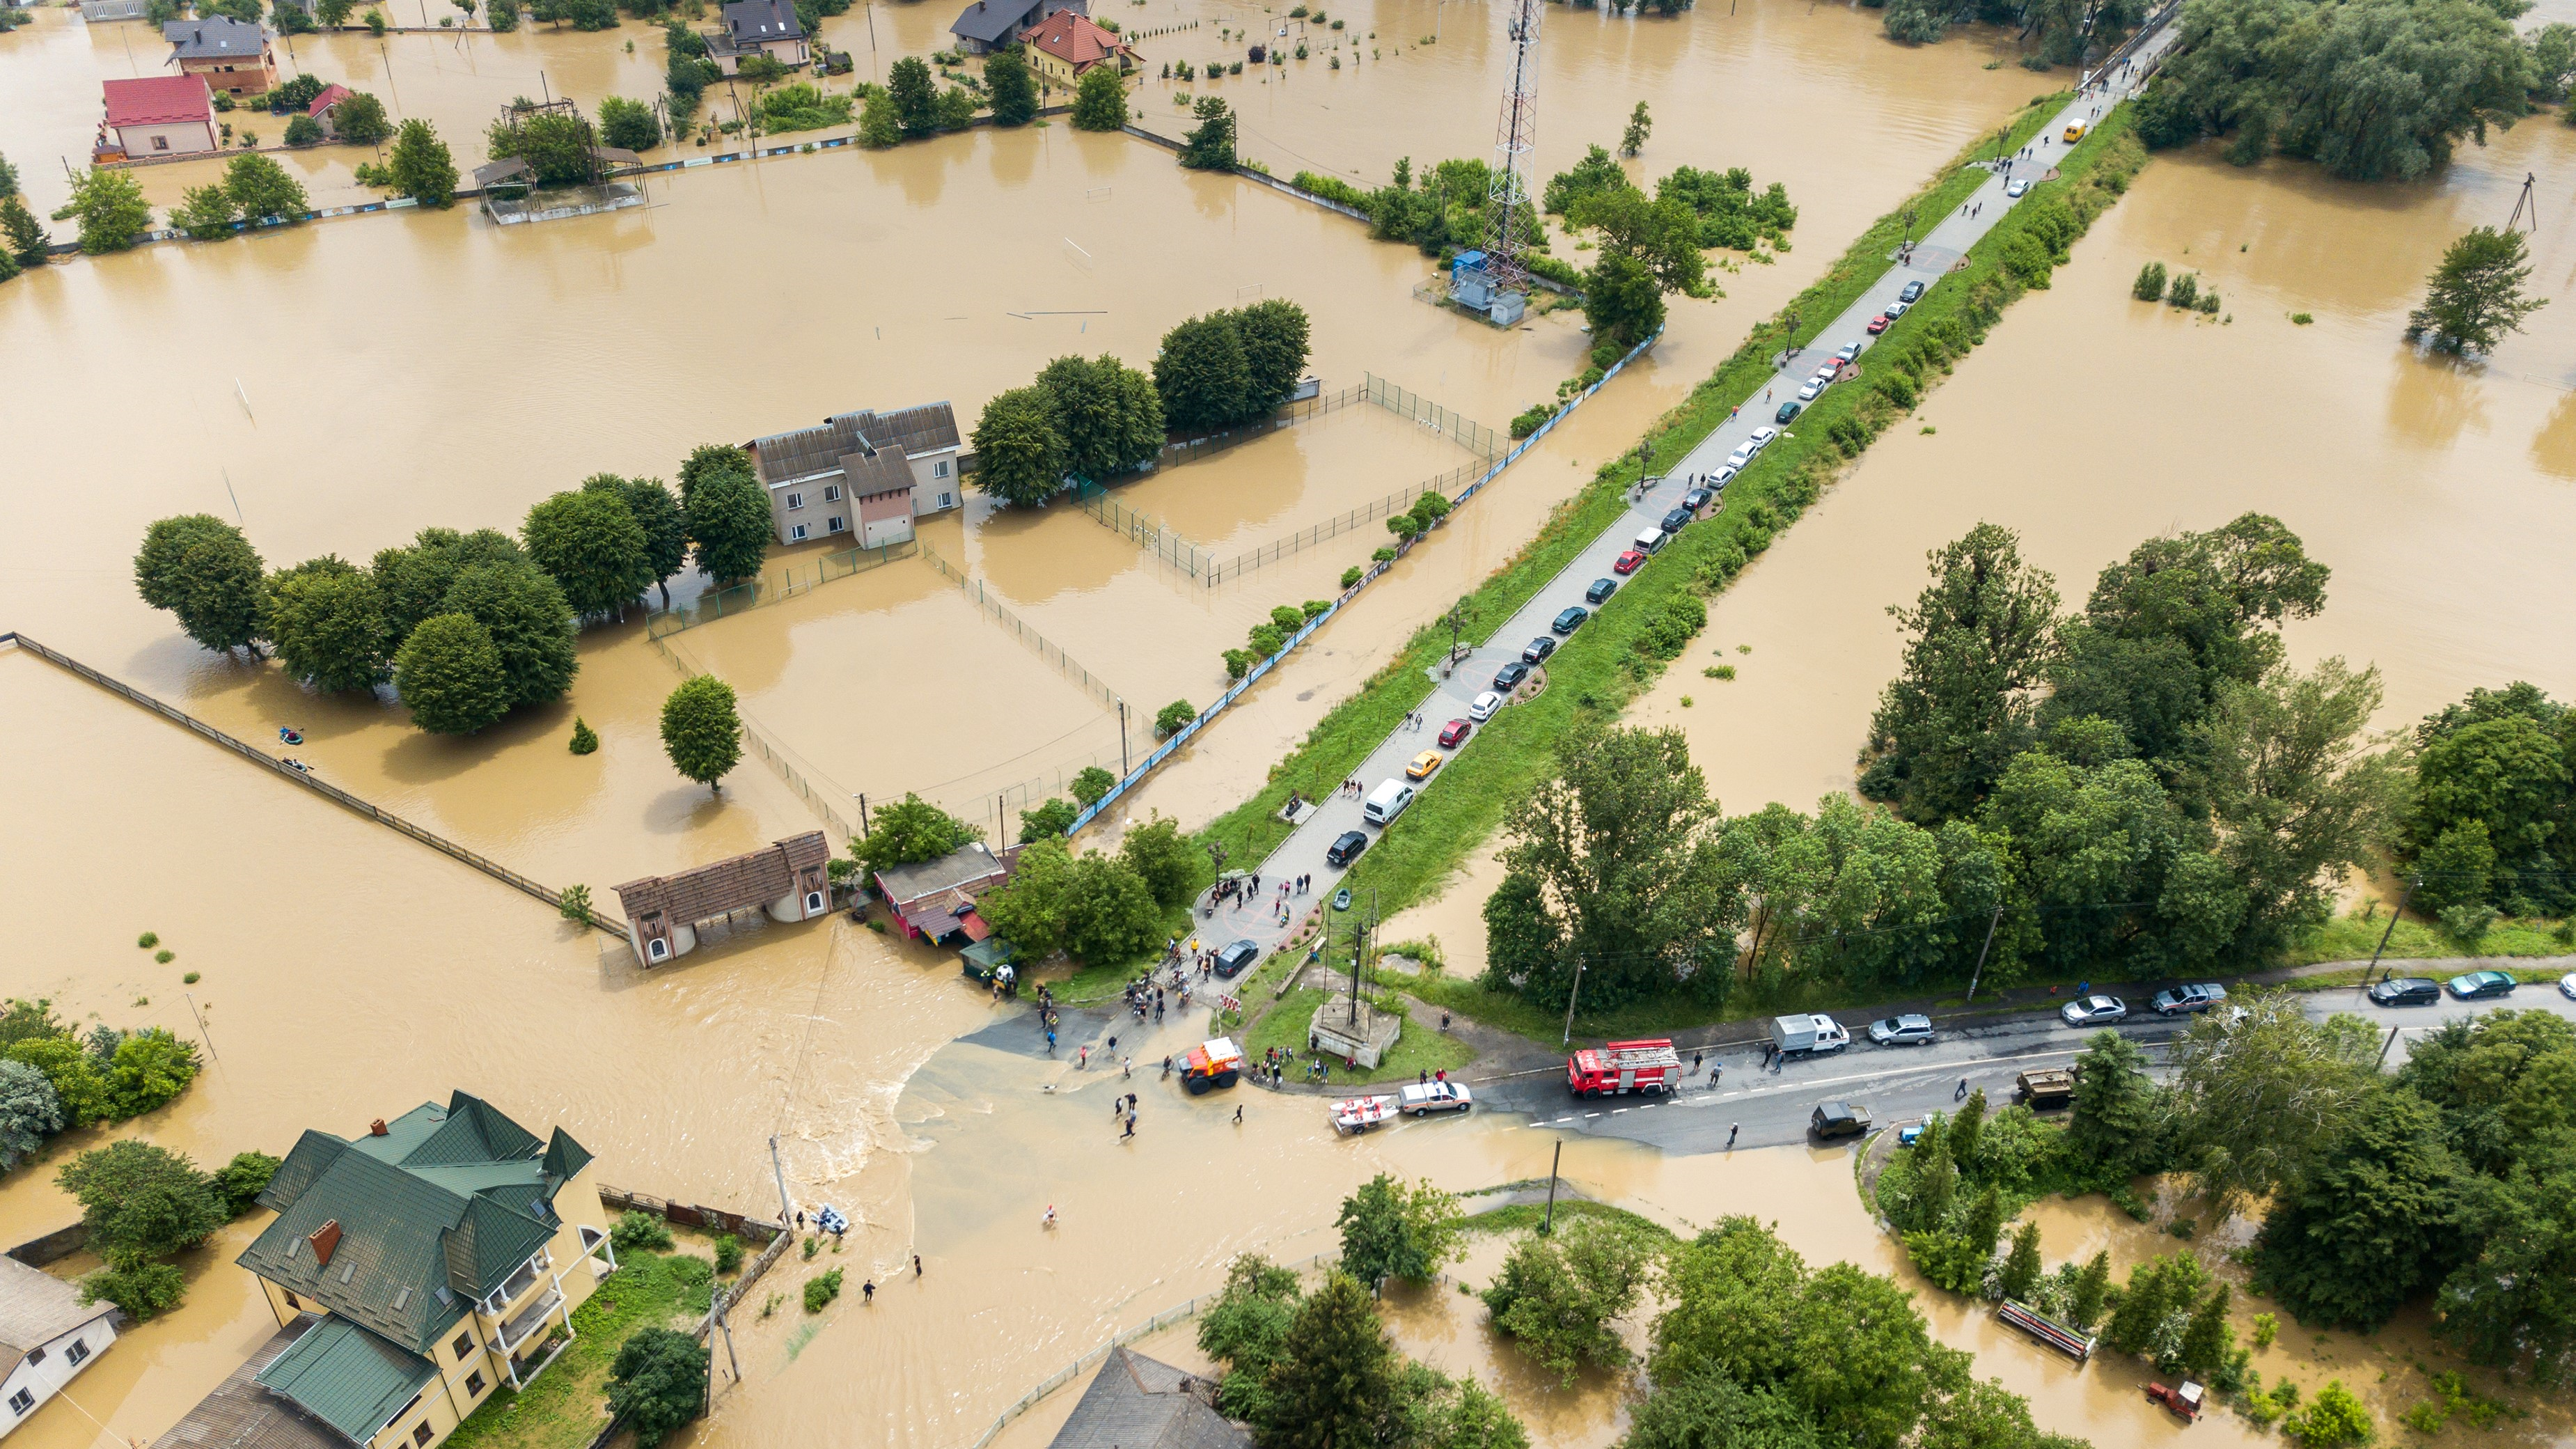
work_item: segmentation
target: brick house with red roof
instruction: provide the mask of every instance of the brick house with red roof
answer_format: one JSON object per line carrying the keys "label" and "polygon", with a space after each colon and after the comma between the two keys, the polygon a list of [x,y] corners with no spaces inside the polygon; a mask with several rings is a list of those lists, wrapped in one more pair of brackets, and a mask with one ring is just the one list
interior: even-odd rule
{"label": "brick house with red roof", "polygon": [[98,150],[103,156],[116,153],[135,159],[214,152],[220,148],[208,85],[199,75],[185,74],[134,79],[111,79],[103,82],[105,114],[99,129]]}
{"label": "brick house with red roof", "polygon": [[1060,10],[1021,33],[1029,65],[1043,84],[1072,89],[1084,73],[1106,63],[1124,74],[1140,60],[1137,52],[1117,35],[1075,10]]}

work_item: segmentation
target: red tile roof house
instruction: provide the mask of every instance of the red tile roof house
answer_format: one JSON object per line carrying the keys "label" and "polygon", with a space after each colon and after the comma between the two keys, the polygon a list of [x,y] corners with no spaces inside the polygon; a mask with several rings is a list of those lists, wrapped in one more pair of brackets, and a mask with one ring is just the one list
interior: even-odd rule
{"label": "red tile roof house", "polygon": [[892,867],[875,873],[876,888],[889,904],[896,924],[908,937],[938,944],[977,942],[992,936],[991,927],[973,910],[978,897],[1007,881],[1023,849],[1013,846],[997,854],[979,840],[971,843],[937,860]]}
{"label": "red tile roof house", "polygon": [[103,81],[105,115],[100,127],[98,147],[103,156],[120,150],[125,157],[135,159],[216,152],[220,147],[208,87],[200,77],[192,74],[134,79],[114,79]]}
{"label": "red tile roof house", "polygon": [[666,877],[648,877],[614,887],[629,925],[630,945],[639,961],[650,968],[696,949],[697,924],[759,909],[778,922],[806,921],[829,913],[828,865],[831,852],[823,832],[815,831],[775,842],[768,847]]}
{"label": "red tile roof house", "polygon": [[349,88],[336,82],[326,86],[308,106],[307,115],[319,124],[326,138],[336,140],[335,113],[337,106],[355,93]]}
{"label": "red tile roof house", "polygon": [[1021,33],[1030,65],[1045,83],[1071,89],[1083,73],[1107,63],[1123,73],[1139,59],[1136,51],[1117,36],[1079,12],[1062,9]]}

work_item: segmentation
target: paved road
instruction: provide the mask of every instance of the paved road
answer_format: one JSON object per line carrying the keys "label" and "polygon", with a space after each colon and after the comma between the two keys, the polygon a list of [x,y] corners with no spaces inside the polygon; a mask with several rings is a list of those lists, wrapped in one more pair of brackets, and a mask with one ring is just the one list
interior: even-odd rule
{"label": "paved road", "polygon": [[[1719,427],[1583,551],[1444,679],[1421,708],[1422,726],[1400,729],[1378,745],[1355,773],[1364,791],[1402,775],[1407,762],[1434,744],[1443,723],[1468,716],[1470,704],[1533,639],[1550,635],[1550,623],[1565,607],[1582,604],[1585,590],[1596,579],[1613,577],[1613,562],[1638,534],[1677,507],[1692,477],[1714,473],[1756,427],[1773,424],[1773,411],[1755,401],[1738,417]],[[1969,246],[1993,227],[2012,204],[2000,169],[1965,205],[1974,215],[1952,213],[1919,240],[1909,265],[1892,265],[1864,296],[1817,334],[1795,361],[1784,364],[1773,405],[1792,396],[1814,366],[1847,344],[1868,345],[1867,325],[1911,282],[1936,285]],[[1378,829],[1362,820],[1362,799],[1338,794],[1322,802],[1259,866],[1264,901],[1276,903],[1275,883],[1310,876],[1311,893],[1290,905],[1291,922],[1334,892],[1345,870],[1328,865],[1325,852],[1340,835],[1357,830],[1374,841]],[[1203,898],[1200,939],[1210,946],[1241,938],[1273,948],[1291,932],[1272,907],[1237,905],[1208,916]],[[2035,178],[2050,170],[2065,125],[2109,107],[2128,93],[2125,80],[2111,78],[2048,122],[2033,145],[2033,158],[2018,162],[2018,174]],[[2159,54],[2177,31],[2169,24],[2141,48],[2142,61]],[[1444,780],[1436,771],[1420,788],[1440,790]],[[1476,748],[1472,735],[1460,748]],[[1650,560],[1644,568],[1669,566]]]}
{"label": "paved road", "polygon": [[[1881,1126],[1951,1108],[1962,1078],[2000,1106],[2021,1070],[2070,1065],[2091,1033],[2064,1026],[2054,1015],[2034,1014],[2028,1019],[1950,1034],[1927,1047],[1877,1048],[1861,1040],[1844,1054],[1763,1069],[1758,1050],[1734,1050],[1710,1060],[1723,1069],[1713,1089],[1703,1071],[1675,1099],[1573,1099],[1558,1071],[1476,1086],[1481,1107],[1526,1115],[1532,1128],[1619,1137],[1686,1154],[1725,1151],[1730,1129],[1740,1125],[1739,1148],[1773,1146],[1805,1140],[1810,1114],[1819,1101],[1839,1098],[1865,1104]],[[2576,1021],[2576,1003],[2548,985],[2525,985],[2509,1000],[2393,1010],[2374,1007],[2345,991],[2311,993],[2304,1002],[2312,1018],[2350,1011],[2401,1034],[2387,1060],[2391,1069],[2403,1061],[2409,1042],[2449,1021],[2469,1019],[2499,1007],[2549,1010]],[[2145,1048],[2151,1063],[2161,1070],[2167,1046],[2187,1022],[2150,1016],[2115,1028]]]}

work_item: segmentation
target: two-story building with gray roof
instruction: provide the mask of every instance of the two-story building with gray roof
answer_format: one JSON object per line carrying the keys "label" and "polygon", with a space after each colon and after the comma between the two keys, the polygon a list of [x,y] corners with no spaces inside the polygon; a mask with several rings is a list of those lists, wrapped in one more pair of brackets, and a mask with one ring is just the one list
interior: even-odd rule
{"label": "two-story building with gray roof", "polygon": [[943,401],[886,413],[863,411],[834,415],[815,427],[758,438],[746,445],[769,494],[778,540],[787,545],[847,535],[861,547],[876,547],[912,539],[914,518],[962,506],[962,442],[950,402]]}

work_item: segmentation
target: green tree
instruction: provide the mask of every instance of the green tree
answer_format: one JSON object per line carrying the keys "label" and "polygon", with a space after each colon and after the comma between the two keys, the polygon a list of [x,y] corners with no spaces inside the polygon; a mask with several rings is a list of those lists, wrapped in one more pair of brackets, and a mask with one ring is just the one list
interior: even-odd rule
{"label": "green tree", "polygon": [[593,179],[593,164],[589,151],[599,140],[591,122],[575,113],[510,108],[493,122],[487,133],[487,149],[490,160],[523,159],[534,169],[534,185],[549,186],[584,183]]}
{"label": "green tree", "polygon": [[1275,1266],[1259,1254],[1239,1254],[1229,1266],[1225,1285],[1213,1303],[1199,1315],[1197,1341],[1202,1351],[1226,1370],[1219,1387],[1218,1407],[1231,1417],[1264,1424],[1272,1418],[1267,1384],[1272,1369],[1285,1352],[1301,1296],[1295,1272]]}
{"label": "green tree", "polygon": [[1112,67],[1096,66],[1079,77],[1071,121],[1076,130],[1114,132],[1123,128],[1129,119],[1124,78]]}
{"label": "green tree", "polygon": [[257,154],[236,155],[228,164],[224,182],[225,190],[246,220],[278,219],[294,222],[303,221],[311,208],[301,184],[273,159]]}
{"label": "green tree", "polygon": [[1774,1390],[1748,1390],[1720,1374],[1701,1370],[1672,1380],[1657,1378],[1653,1391],[1634,1403],[1629,1433],[1621,1442],[1621,1449],[1828,1449],[1812,1422],[1795,1406]]}
{"label": "green tree", "polygon": [[1225,313],[1190,318],[1164,334],[1152,372],[1167,424],[1178,431],[1201,432],[1228,427],[1253,415],[1254,381],[1241,336]]}
{"label": "green tree", "polygon": [[2368,1409],[2337,1379],[2331,1379],[2304,1408],[2293,1412],[2283,1421],[2282,1432],[2305,1449],[2356,1449],[2375,1440],[2377,1429]]}
{"label": "green tree", "polygon": [[[294,114],[288,118],[284,139],[289,147],[306,147],[317,144],[324,139],[320,123],[307,114]],[[288,13],[300,16],[302,12],[290,7]]]}
{"label": "green tree", "polygon": [[1366,1286],[1346,1272],[1335,1271],[1298,1305],[1284,1350],[1273,1364],[1267,1385],[1272,1407],[1264,1442],[1280,1449],[1351,1449],[1388,1443],[1388,1427],[1399,1411],[1398,1358],[1380,1322]]}
{"label": "green tree", "polygon": [[[1586,963],[1581,1000],[1602,1011],[1656,995],[1711,967],[1721,979],[1732,962],[1740,917],[1716,840],[1720,818],[1681,732],[1606,728],[1586,723],[1567,732],[1556,749],[1556,774],[1505,814],[1502,862],[1507,872],[1536,882],[1566,953]],[[1541,1001],[1562,1001],[1570,984],[1570,961],[1523,984],[1523,995]]]}
{"label": "green tree", "polygon": [[713,468],[691,484],[684,473],[682,504],[698,572],[721,585],[757,575],[774,536],[775,527],[768,493],[746,464]]}
{"label": "green tree", "polygon": [[2000,1273],[2000,1287],[2004,1299],[2027,1302],[2040,1279],[2043,1267],[2040,1250],[2040,1229],[2036,1222],[2025,1222],[2015,1234],[2012,1249]]}
{"label": "green tree", "polygon": [[2157,1161],[2160,1130],[2158,1088],[2147,1074],[2145,1056],[2135,1041],[2106,1029],[2092,1035],[2079,1061],[2073,1108],[2065,1137],[2071,1153],[2108,1185],[2119,1185]]}
{"label": "green tree", "polygon": [[8,253],[23,267],[43,266],[49,259],[50,236],[28,207],[23,197],[14,194],[0,200],[0,234],[6,234]]}
{"label": "green tree", "polygon": [[1168,910],[1188,904],[1196,894],[1205,857],[1181,831],[1177,821],[1156,811],[1145,823],[1128,827],[1121,844],[1120,856],[1144,882],[1157,904]]}
{"label": "green tree", "polygon": [[1143,876],[1117,856],[1084,853],[1074,859],[1064,887],[1063,948],[1079,962],[1097,964],[1136,960],[1162,947],[1166,934],[1166,915]]}
{"label": "green tree", "polygon": [[15,1058],[0,1058],[0,1174],[12,1169],[41,1146],[45,1139],[63,1130],[69,1123],[59,1094],[41,1070]]}
{"label": "green tree", "polygon": [[1631,1357],[1613,1322],[1633,1311],[1650,1280],[1656,1255],[1653,1244],[1630,1225],[1583,1216],[1553,1235],[1526,1234],[1516,1242],[1496,1276],[1480,1296],[1499,1327],[1541,1366],[1559,1373],[1560,1385],[1570,1387],[1582,1365],[1615,1369]]}
{"label": "green tree", "polygon": [[1583,314],[1596,335],[1624,349],[1643,341],[1664,323],[1666,312],[1662,289],[1648,265],[1627,254],[1605,251],[1583,278]]}
{"label": "green tree", "polygon": [[255,1150],[248,1150],[236,1154],[227,1164],[212,1175],[211,1186],[229,1218],[239,1218],[256,1205],[256,1199],[265,1189],[282,1163],[280,1159]]}
{"label": "green tree", "polygon": [[1100,766],[1088,766],[1079,771],[1068,787],[1070,794],[1084,809],[1094,805],[1117,784],[1117,776]]}
{"label": "green tree", "polygon": [[611,95],[602,99],[599,108],[601,137],[604,144],[611,147],[640,152],[659,146],[663,138],[660,122],[650,105]]}
{"label": "green tree", "polygon": [[76,220],[79,226],[79,245],[84,254],[99,255],[132,248],[151,226],[151,211],[138,181],[127,173],[93,167],[74,177],[69,202],[51,215],[54,220]]}
{"label": "green tree", "polygon": [[[2436,1333],[2477,1363],[2516,1372],[2542,1384],[2563,1385],[2576,1378],[2576,1303],[2571,1303],[2565,1286],[2576,1279],[2576,1225],[2566,1208],[2576,1197],[2576,1145],[2563,1128],[2535,1139],[2527,1156],[2508,1175],[2480,1183],[2462,1242],[2474,1249],[2442,1285],[2434,1301]],[[2559,1100],[2566,1105],[2565,1072],[2561,1070]]]}
{"label": "green tree", "polygon": [[853,855],[870,874],[897,866],[939,859],[982,837],[981,832],[909,792],[901,801],[878,806],[873,812],[868,833],[850,842]]}
{"label": "green tree", "polygon": [[1562,215],[1570,212],[1581,202],[1595,195],[1632,185],[1623,169],[1609,151],[1594,144],[1575,166],[1551,177],[1542,194],[1543,207],[1548,213]]}
{"label": "green tree", "polygon": [[671,607],[668,580],[682,568],[687,558],[689,537],[687,521],[678,500],[660,479],[639,478],[629,479],[601,473],[583,481],[583,490],[610,493],[619,499],[644,533],[644,565],[651,582],[661,588],[664,609]]}
{"label": "green tree", "polygon": [[709,786],[712,793],[720,793],[720,779],[741,761],[741,727],[733,689],[712,675],[697,675],[683,682],[666,698],[661,715],[661,736],[669,759],[683,776]]}
{"label": "green tree", "polygon": [[316,18],[320,25],[329,29],[337,29],[345,23],[354,6],[353,0],[316,0]]}
{"label": "green tree", "polygon": [[1015,43],[987,56],[982,77],[991,100],[995,125],[1010,127],[1025,125],[1035,118],[1039,105],[1037,89],[1021,48]]}
{"label": "green tree", "polygon": [[886,90],[894,106],[901,130],[908,138],[931,134],[937,127],[937,98],[931,73],[926,63],[917,57],[902,57],[889,66]]}
{"label": "green tree", "polygon": [[1038,374],[1035,385],[1049,405],[1054,431],[1061,442],[1064,468],[1096,482],[1140,467],[1157,457],[1165,438],[1161,398],[1148,374],[1126,367],[1114,356],[1104,354],[1094,361],[1071,355],[1054,359]]}
{"label": "green tree", "polygon": [[249,646],[255,654],[263,632],[264,572],[261,557],[238,528],[207,514],[163,518],[150,526],[135,561],[135,580],[141,597],[149,606],[174,612],[184,633],[206,648],[225,651]]}
{"label": "green tree", "polygon": [[1712,290],[1706,280],[1706,260],[1700,245],[1700,218],[1693,206],[1677,197],[1654,199],[1632,185],[1595,192],[1579,201],[1568,214],[1569,225],[1596,230],[1603,253],[1629,256],[1649,269],[1662,290],[1704,297]]}
{"label": "green tree", "polygon": [[507,564],[476,564],[459,570],[442,603],[443,610],[466,614],[483,626],[498,654],[512,707],[548,703],[567,693],[579,668],[576,618],[559,585],[536,566],[525,561]]}
{"label": "green tree", "polygon": [[239,218],[239,207],[220,183],[190,187],[183,194],[180,206],[171,211],[168,219],[172,225],[195,241],[214,241],[230,235]]}
{"label": "green tree", "polygon": [[411,710],[415,725],[434,733],[472,734],[500,719],[511,708],[512,696],[500,653],[486,627],[462,612],[435,615],[413,628],[394,656],[394,679],[398,694]]}
{"label": "green tree", "polygon": [[[1186,133],[1178,156],[1179,164],[1188,169],[1231,171],[1237,164],[1237,119],[1228,103],[1219,96],[1200,96],[1193,104],[1192,113],[1198,124]],[[1078,99],[1076,121],[1080,125],[1081,114]],[[1123,89],[1120,100],[1123,115]]]}
{"label": "green tree", "polygon": [[640,1328],[619,1347],[606,1382],[606,1399],[611,1416],[633,1427],[639,1449],[655,1449],[672,1431],[700,1417],[706,1406],[710,1350],[690,1334],[658,1325]]}
{"label": "green tree", "polygon": [[2183,1370],[2205,1379],[2213,1377],[2226,1367],[2234,1348],[2233,1331],[2227,1316],[2231,1293],[2229,1285],[2222,1280],[2194,1310],[2181,1340],[2180,1353]]}
{"label": "green tree", "polygon": [[80,1203],[90,1245],[112,1268],[129,1268],[177,1253],[203,1240],[228,1219],[210,1179],[182,1154],[129,1137],[80,1154],[57,1171],[56,1182]]}
{"label": "green tree", "polygon": [[1954,1159],[1958,1162],[1963,1172],[1980,1177],[1979,1155],[1986,1111],[1984,1091],[1981,1087],[1972,1092],[1950,1120],[1946,1133]]}
{"label": "green tree", "polygon": [[883,149],[900,143],[904,138],[900,114],[890,93],[880,88],[870,92],[864,101],[861,110],[858,138],[861,146],[872,149]]}
{"label": "green tree", "polygon": [[53,1088],[67,1127],[76,1128],[114,1119],[114,1109],[109,1085],[98,1060],[65,1029],[27,1034],[7,1045],[7,1059],[38,1071]]}
{"label": "green tree", "polygon": [[396,132],[381,100],[362,90],[344,98],[332,109],[332,128],[338,140],[351,144],[372,146],[393,137]]}
{"label": "green tree", "polygon": [[2294,992],[2241,992],[2226,1011],[2205,1014],[2173,1044],[2176,1113],[2185,1163],[2194,1171],[2203,1194],[2224,1208],[2244,1199],[2276,1195],[2304,1181],[2321,1150],[2370,1089],[2379,1033],[2356,1017],[2338,1016],[2324,1023],[2311,1022]]}
{"label": "green tree", "polygon": [[330,554],[270,576],[264,609],[265,631],[289,675],[324,694],[369,690],[390,677],[390,646],[383,596],[370,574]]}
{"label": "green tree", "polygon": [[1627,122],[1620,145],[1620,155],[1634,157],[1640,153],[1651,132],[1652,121],[1647,102],[1642,100],[1636,104]]}
{"label": "green tree", "polygon": [[1284,299],[1269,299],[1249,305],[1231,314],[1250,376],[1245,402],[1248,413],[1265,413],[1288,400],[1302,381],[1309,355],[1310,323],[1304,308]]}
{"label": "green tree", "polygon": [[520,534],[533,562],[556,582],[573,613],[584,616],[618,614],[655,582],[646,532],[627,507],[619,487],[594,488],[586,484],[581,490],[558,492],[530,508]]}
{"label": "green tree", "polygon": [[1429,1282],[1444,1263],[1462,1259],[1463,1214],[1454,1197],[1425,1178],[1410,1186],[1382,1172],[1344,1199],[1336,1219],[1341,1231],[1341,1270],[1370,1284],[1388,1276],[1415,1283]]}
{"label": "green tree", "polygon": [[457,171],[448,148],[429,121],[415,118],[402,122],[387,161],[394,191],[414,199],[422,206],[443,208],[452,204],[457,184]]}
{"label": "green tree", "polygon": [[1072,801],[1061,797],[1055,797],[1042,802],[1038,807],[1020,812],[1021,828],[1019,839],[1022,843],[1066,835],[1079,815],[1081,808]]}
{"label": "green tree", "polygon": [[2111,1271],[2107,1250],[2103,1250],[2087,1261],[2077,1278],[2069,1299],[2068,1318],[2076,1327],[2089,1331],[2098,1318],[2109,1296]]}
{"label": "green tree", "polygon": [[517,566],[526,564],[525,553],[511,536],[489,528],[464,534],[451,529],[431,528],[422,530],[411,545],[380,550],[371,562],[371,572],[384,599],[388,627],[397,646],[424,618],[447,611],[444,602],[460,571],[475,565]]}
{"label": "green tree", "polygon": [[1198,711],[1186,700],[1175,700],[1158,710],[1154,723],[1155,734],[1159,738],[1175,734],[1192,723],[1198,716]]}
{"label": "green tree", "polygon": [[1886,687],[1871,726],[1871,760],[1860,783],[1863,794],[1888,802],[1909,819],[1934,823],[1970,812],[1998,782],[2010,760],[2033,742],[2036,695],[2052,653],[2058,598],[2051,575],[2022,561],[2014,531],[1982,522],[1964,536],[1928,554],[1933,580],[1911,608],[1888,608],[1908,637],[1903,672]]}
{"label": "green tree", "polygon": [[970,439],[980,462],[974,486],[1012,506],[1036,507],[1062,490],[1067,462],[1066,450],[1048,390],[1041,385],[1003,391],[986,402]]}

